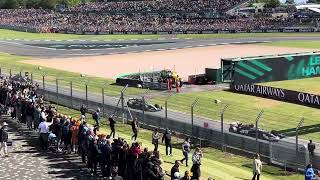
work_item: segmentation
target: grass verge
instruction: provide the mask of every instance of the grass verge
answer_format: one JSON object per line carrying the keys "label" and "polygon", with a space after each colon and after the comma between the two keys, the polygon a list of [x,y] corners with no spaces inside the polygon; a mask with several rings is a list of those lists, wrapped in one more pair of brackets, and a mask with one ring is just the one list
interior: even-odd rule
{"label": "grass verge", "polygon": [[[319,142],[320,140],[320,113],[319,109],[312,108],[278,101],[240,94],[224,91],[211,91],[209,92],[203,92],[180,94],[175,95],[171,97],[168,102],[168,109],[175,111],[180,111],[190,115],[190,107],[193,101],[197,98],[199,98],[198,103],[194,109],[195,116],[208,118],[212,120],[220,120],[220,111],[227,103],[229,106],[225,112],[224,117],[225,122],[232,122],[239,121],[245,123],[250,123],[254,124],[257,116],[262,109],[265,110],[259,123],[260,127],[267,130],[277,130],[286,134],[289,136],[295,136],[295,128],[303,116],[305,120],[300,132],[300,137],[307,139],[313,139]],[[165,98],[167,97],[158,97],[151,99],[151,102],[164,106]],[[222,100],[220,104],[215,104],[214,101],[216,99]]]}
{"label": "grass verge", "polygon": [[[218,150],[211,148],[203,148],[204,156],[203,161],[201,169],[204,179],[207,179],[209,177],[213,177],[218,180],[222,180],[229,179],[227,180],[244,179],[251,179],[252,173],[251,167],[252,165],[252,160],[247,158],[242,157],[231,154],[225,154]],[[165,148],[162,143],[159,147],[162,159],[164,163],[164,169],[169,172],[175,160],[182,159],[182,153],[180,147],[182,140],[176,139],[174,137],[174,144],[173,155],[172,157],[168,156],[168,157],[162,153],[165,152]],[[288,180],[301,179],[303,176],[299,174],[293,174],[289,176],[283,176],[283,170],[269,165],[264,165],[262,179],[274,179],[280,180],[284,179]],[[143,147],[149,147],[149,150],[153,148],[153,146],[151,143],[151,138],[152,132],[150,131],[141,129],[139,132],[138,141],[143,143]],[[130,144],[131,130],[131,126],[119,123],[116,126],[116,131],[117,135],[126,139]],[[60,106],[58,108],[61,113],[75,117],[78,117],[80,113],[78,111],[64,107]],[[108,133],[111,131],[106,124],[105,119],[102,124],[102,128],[100,129],[100,133]],[[180,172],[183,172],[187,169],[183,164],[180,169]],[[95,122],[91,119],[88,119],[89,124],[93,124]],[[87,116],[90,117],[90,114]]]}
{"label": "grass verge", "polygon": [[318,95],[320,95],[320,77],[317,77],[313,78],[308,78],[295,80],[279,81],[263,83],[264,85],[278,88],[282,88],[296,91],[303,92],[312,93]]}
{"label": "grass verge", "polygon": [[[81,77],[80,74],[75,73],[51,68],[46,68],[42,67],[39,71],[38,66],[27,64],[20,62],[23,60],[28,60],[28,57],[17,56],[4,53],[0,53],[0,65],[2,73],[9,74],[10,69],[12,70],[12,74],[18,74],[21,70],[23,75],[25,71],[26,72],[33,72],[33,79],[42,81],[42,75],[45,74],[45,82],[48,84],[56,84],[56,78],[60,79],[59,80],[59,86],[70,87],[70,81],[73,81],[73,89],[84,90],[85,88],[85,83],[89,84],[88,85],[88,91],[92,93],[100,93],[102,87],[105,87],[105,95],[114,96],[119,96],[120,92],[123,87],[122,86],[110,85],[116,82],[114,80],[97,77],[88,76],[84,77]],[[137,88],[128,88],[126,92],[128,95],[137,94],[144,92],[145,91]]]}
{"label": "grass verge", "polygon": [[263,45],[273,46],[284,47],[301,48],[316,49],[320,49],[320,41],[276,41],[278,42],[263,43]]}

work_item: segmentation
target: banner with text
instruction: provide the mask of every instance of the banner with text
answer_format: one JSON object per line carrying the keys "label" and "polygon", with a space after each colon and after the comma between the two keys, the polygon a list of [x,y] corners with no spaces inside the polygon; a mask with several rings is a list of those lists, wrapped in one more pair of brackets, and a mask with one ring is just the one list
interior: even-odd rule
{"label": "banner with text", "polygon": [[299,92],[285,89],[272,87],[264,86],[253,84],[245,84],[241,85],[231,85],[230,88],[232,92],[240,93],[250,95],[267,98],[277,100],[284,101],[296,104],[312,107],[320,109],[320,95],[317,95],[303,92]]}

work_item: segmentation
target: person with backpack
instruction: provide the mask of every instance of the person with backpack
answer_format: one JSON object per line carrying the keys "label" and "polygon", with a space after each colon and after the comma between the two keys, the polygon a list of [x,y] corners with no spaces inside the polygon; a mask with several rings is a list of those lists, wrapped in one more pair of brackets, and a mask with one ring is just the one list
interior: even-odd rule
{"label": "person with backpack", "polygon": [[190,145],[191,147],[190,143],[190,139],[191,138],[187,137],[182,145],[182,150],[184,158],[181,160],[181,163],[183,163],[183,161],[186,161],[186,167],[188,167],[188,159],[190,158],[188,158],[190,150]]}
{"label": "person with backpack", "polygon": [[[171,137],[172,135],[170,129],[167,128],[164,134],[163,133],[162,142],[163,144],[163,140],[165,142],[166,150],[166,156],[170,155],[171,157],[172,155],[172,148]],[[168,154],[168,149],[170,149],[170,154]]]}
{"label": "person with backpack", "polygon": [[109,122],[109,125],[111,130],[110,137],[116,138],[115,137],[115,127],[116,121],[111,117],[108,118]]}
{"label": "person with backpack", "polygon": [[92,113],[92,117],[95,121],[97,127],[98,126],[100,125],[100,108],[99,108],[94,112]]}
{"label": "person with backpack", "polygon": [[138,121],[136,117],[132,122],[131,124],[133,133],[133,137],[132,135],[131,140],[133,140],[133,138],[135,142],[136,141],[138,134],[138,132],[139,126]]}

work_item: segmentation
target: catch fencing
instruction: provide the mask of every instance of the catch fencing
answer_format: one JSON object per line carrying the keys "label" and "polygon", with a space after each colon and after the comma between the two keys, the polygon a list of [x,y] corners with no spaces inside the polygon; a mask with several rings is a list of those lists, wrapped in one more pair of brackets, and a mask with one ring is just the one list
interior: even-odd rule
{"label": "catch fencing", "polygon": [[[259,153],[265,161],[283,167],[285,171],[290,170],[303,170],[310,161],[309,154],[306,145],[298,140],[298,136],[294,139],[287,138],[276,141],[270,141],[262,140],[256,136],[250,137],[229,132],[229,124],[225,122],[232,120],[255,123],[255,127],[267,127],[265,121],[271,120],[272,117],[268,113],[261,110],[254,110],[232,104],[232,102],[222,102],[218,99],[209,100],[201,99],[192,96],[186,100],[180,99],[180,95],[172,93],[171,94],[158,92],[149,94],[147,89],[143,94],[137,95],[127,95],[127,87],[124,87],[118,96],[107,96],[105,93],[105,87],[101,87],[101,93],[94,93],[90,92],[91,88],[86,82],[84,91],[74,88],[72,82],[68,86],[59,84],[58,78],[55,84],[46,84],[46,80],[44,77],[41,81],[36,81],[39,85],[39,93],[43,95],[45,99],[54,103],[78,110],[83,103],[91,111],[100,108],[105,117],[112,116],[126,124],[136,117],[143,128],[152,129],[156,127],[160,128],[162,131],[167,128],[172,130],[176,136],[183,137],[187,136],[192,137],[193,141],[200,146],[211,146],[222,150],[222,151],[239,154],[250,157],[257,153]],[[130,99],[141,99],[145,108],[135,109],[128,107],[127,102]],[[155,112],[150,112],[146,111],[146,106],[150,103],[155,103],[162,107],[162,110]],[[313,167],[320,168],[320,155],[316,152],[313,158]],[[297,135],[304,119],[301,119],[294,128]],[[256,117],[251,115],[256,113]],[[154,93],[157,95],[155,99]]]}

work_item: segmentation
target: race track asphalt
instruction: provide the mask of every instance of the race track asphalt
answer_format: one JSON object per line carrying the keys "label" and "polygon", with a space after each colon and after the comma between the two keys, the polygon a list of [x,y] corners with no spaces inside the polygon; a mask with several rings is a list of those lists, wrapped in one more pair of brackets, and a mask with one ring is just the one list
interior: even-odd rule
{"label": "race track asphalt", "polygon": [[[0,52],[10,53],[15,55],[30,56],[40,58],[57,58],[82,56],[118,54],[135,53],[149,51],[157,51],[181,49],[187,48],[211,46],[227,44],[256,43],[263,42],[286,41],[290,40],[291,41],[301,40],[305,41],[310,40],[320,40],[320,37],[277,37],[273,38],[252,38],[230,39],[179,39],[175,38],[167,39],[164,38],[155,40],[148,39],[142,40],[115,40],[111,41],[85,40],[68,40],[64,41],[56,40],[29,40],[31,41],[23,40],[0,40]],[[68,48],[60,48],[65,46]],[[83,48],[80,46],[86,46]]]}

